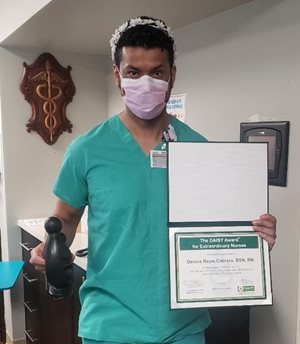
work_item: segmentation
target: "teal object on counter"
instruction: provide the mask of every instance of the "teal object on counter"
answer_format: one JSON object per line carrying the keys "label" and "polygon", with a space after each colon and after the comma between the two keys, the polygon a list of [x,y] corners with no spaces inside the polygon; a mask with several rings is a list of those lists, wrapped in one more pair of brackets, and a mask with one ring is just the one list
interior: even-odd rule
{"label": "teal object on counter", "polygon": [[0,290],[4,290],[11,289],[15,284],[24,264],[24,262],[19,260],[17,261],[0,262]]}

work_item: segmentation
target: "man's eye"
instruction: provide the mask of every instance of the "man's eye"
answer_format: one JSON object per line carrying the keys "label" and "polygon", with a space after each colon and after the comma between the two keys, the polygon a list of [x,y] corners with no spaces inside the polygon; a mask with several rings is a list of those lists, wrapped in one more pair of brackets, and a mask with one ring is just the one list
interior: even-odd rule
{"label": "man's eye", "polygon": [[136,71],[129,71],[128,74],[128,76],[133,77],[137,77],[138,76],[138,72]]}
{"label": "man's eye", "polygon": [[153,73],[155,77],[161,77],[163,73],[161,72],[163,71],[156,71]]}

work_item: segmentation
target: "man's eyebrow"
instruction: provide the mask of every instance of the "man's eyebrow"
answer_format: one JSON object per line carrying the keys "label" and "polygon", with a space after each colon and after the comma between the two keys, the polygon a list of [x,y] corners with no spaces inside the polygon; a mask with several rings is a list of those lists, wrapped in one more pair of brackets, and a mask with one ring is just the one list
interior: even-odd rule
{"label": "man's eyebrow", "polygon": [[[125,65],[125,69],[132,69],[138,71],[140,70],[140,68],[129,64],[126,67]],[[151,70],[155,70],[163,68],[165,68],[165,65],[163,64],[159,64],[159,65],[152,67]]]}
{"label": "man's eyebrow", "polygon": [[131,65],[127,65],[126,67],[125,65],[125,69],[131,69],[138,70],[140,69],[136,67]]}
{"label": "man's eyebrow", "polygon": [[154,67],[153,70],[162,69],[160,68],[165,68],[165,65],[164,64],[160,64],[160,65]]}

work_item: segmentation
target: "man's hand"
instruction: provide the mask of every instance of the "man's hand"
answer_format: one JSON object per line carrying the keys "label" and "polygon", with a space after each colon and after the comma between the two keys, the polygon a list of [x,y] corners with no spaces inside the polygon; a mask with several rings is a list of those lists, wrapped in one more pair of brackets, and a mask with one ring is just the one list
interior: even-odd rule
{"label": "man's hand", "polygon": [[[35,269],[41,272],[45,272],[46,268],[45,268],[44,249],[45,244],[43,242],[41,243],[31,250],[31,257],[29,261],[31,264],[35,266]],[[74,262],[75,256],[72,252],[72,258]]]}
{"label": "man's hand", "polygon": [[[73,240],[76,233],[76,229],[83,213],[84,208],[78,209],[74,208],[62,201],[62,200],[58,199],[56,205],[53,216],[57,216],[62,221],[63,225],[63,232],[66,236],[66,242],[67,246],[70,246]],[[45,270],[44,247],[44,243],[41,243],[31,250],[31,254],[30,263],[33,264],[38,271],[44,272]]]}
{"label": "man's hand", "polygon": [[276,239],[276,224],[277,220],[276,219],[273,215],[269,214],[263,214],[265,215],[261,215],[259,219],[252,221],[253,228],[259,235],[262,238],[268,242],[269,247],[270,251],[273,247],[275,243]]}
{"label": "man's hand", "polygon": [[41,243],[31,250],[31,257],[29,262],[34,265],[36,270],[43,272],[45,271],[44,249],[44,243]]}

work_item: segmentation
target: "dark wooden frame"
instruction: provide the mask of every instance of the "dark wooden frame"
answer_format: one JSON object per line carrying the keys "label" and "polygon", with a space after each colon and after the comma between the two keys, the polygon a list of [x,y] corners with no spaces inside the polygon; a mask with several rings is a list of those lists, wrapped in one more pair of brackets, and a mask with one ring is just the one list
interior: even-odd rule
{"label": "dark wooden frame", "polygon": [[66,112],[66,107],[72,100],[75,93],[75,87],[70,73],[71,67],[64,68],[58,62],[54,56],[49,53],[42,53],[33,64],[29,65],[25,62],[23,63],[24,69],[24,74],[20,86],[20,91],[24,94],[25,98],[30,104],[32,109],[32,113],[31,117],[26,125],[28,132],[35,131],[40,135],[47,144],[51,145],[55,143],[60,135],[65,131],[72,132],[72,123],[67,119]]}

